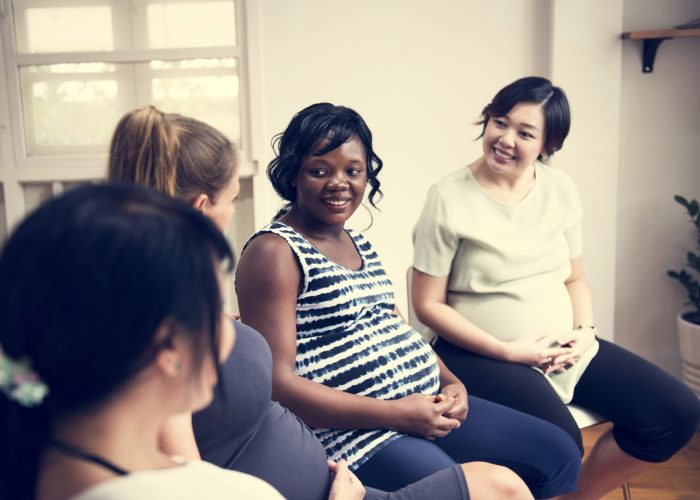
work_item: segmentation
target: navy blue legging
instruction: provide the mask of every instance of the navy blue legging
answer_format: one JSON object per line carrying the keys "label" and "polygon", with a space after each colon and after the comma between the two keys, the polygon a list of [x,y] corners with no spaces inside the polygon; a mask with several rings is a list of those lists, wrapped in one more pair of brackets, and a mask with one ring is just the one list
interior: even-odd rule
{"label": "navy blue legging", "polygon": [[[593,410],[613,422],[613,436],[620,448],[633,457],[650,462],[661,462],[670,458],[692,438],[700,418],[700,404],[697,396],[680,381],[646,360],[612,343],[600,339],[600,349],[587,368],[576,386],[572,403]],[[466,351],[440,339],[434,348],[449,368],[466,386],[470,393],[538,417],[553,423],[567,432],[577,443],[582,454],[583,450],[580,430],[563,403],[541,374],[527,366],[495,360]]]}
{"label": "navy blue legging", "polygon": [[421,438],[403,436],[393,441],[376,453],[354,472],[365,485],[389,491],[393,491],[456,463],[483,461],[505,466],[517,473],[526,483],[536,498],[544,498],[575,491],[577,477],[580,466],[580,455],[574,442],[566,433],[552,424],[525,414],[479,398],[469,396],[469,408],[466,421],[447,435],[432,442]]}

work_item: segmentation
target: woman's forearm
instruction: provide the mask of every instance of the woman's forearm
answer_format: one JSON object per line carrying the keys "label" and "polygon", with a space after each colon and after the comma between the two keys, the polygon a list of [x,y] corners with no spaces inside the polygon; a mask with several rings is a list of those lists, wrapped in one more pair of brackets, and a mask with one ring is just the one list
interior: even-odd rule
{"label": "woman's forearm", "polygon": [[573,319],[572,329],[578,326],[594,326],[595,324],[593,309],[592,292],[583,271],[582,257],[579,257],[571,261],[571,266],[572,270],[571,275],[565,283],[572,305]]}
{"label": "woman's forearm", "polygon": [[383,400],[347,393],[304,378],[292,372],[282,373],[273,373],[273,398],[289,409],[310,426],[338,429],[359,429],[394,428],[391,401]]}
{"label": "woman's forearm", "polygon": [[420,321],[437,333],[440,337],[454,345],[487,356],[497,359],[507,359],[507,345],[471,322],[452,307],[444,303],[435,302],[425,305],[415,311]]}
{"label": "woman's forearm", "polygon": [[508,355],[506,344],[474,324],[446,303],[448,276],[436,277],[414,270],[413,274],[411,295],[414,309],[419,320],[434,331],[441,337],[452,344],[495,359],[506,359]]}
{"label": "woman's forearm", "polygon": [[567,284],[567,290],[569,294],[572,305],[573,317],[573,327],[582,326],[594,326],[595,323],[593,311],[592,294],[589,286],[585,278],[581,278]]}

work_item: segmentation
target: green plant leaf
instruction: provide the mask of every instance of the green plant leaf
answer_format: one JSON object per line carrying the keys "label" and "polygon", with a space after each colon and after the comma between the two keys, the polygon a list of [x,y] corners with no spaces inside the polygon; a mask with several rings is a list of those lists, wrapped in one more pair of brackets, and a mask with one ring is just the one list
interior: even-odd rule
{"label": "green plant leaf", "polygon": [[699,208],[700,208],[697,200],[693,199],[688,206],[688,210],[692,218],[694,216],[698,213]]}
{"label": "green plant leaf", "polygon": [[683,196],[679,195],[675,195],[674,198],[675,201],[683,206],[687,208],[689,204],[687,200]]}
{"label": "green plant leaf", "polygon": [[687,261],[689,266],[693,269],[699,272],[700,272],[700,255],[697,255],[691,252],[688,252],[687,257]]}
{"label": "green plant leaf", "polygon": [[[700,254],[689,250],[686,255],[686,265],[680,271],[670,270],[667,271],[668,276],[679,281],[683,287],[687,290],[689,302],[686,304],[692,304],[697,312],[696,314],[700,315],[700,285],[696,276],[700,277]],[[674,200],[685,208],[698,234],[697,245],[700,250],[700,205],[696,199],[689,201],[684,197],[680,195],[675,195]]]}

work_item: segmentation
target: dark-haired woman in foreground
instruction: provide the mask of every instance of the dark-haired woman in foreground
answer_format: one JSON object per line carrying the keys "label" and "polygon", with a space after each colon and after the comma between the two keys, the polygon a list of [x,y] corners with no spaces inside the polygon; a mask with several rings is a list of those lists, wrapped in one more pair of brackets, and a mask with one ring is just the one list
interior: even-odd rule
{"label": "dark-haired woman in foreground", "polygon": [[277,140],[278,154],[267,169],[276,191],[289,202],[287,213],[252,237],[243,252],[235,277],[242,319],[260,331],[270,344],[273,358],[273,396],[312,426],[331,459],[345,458],[364,484],[391,490],[458,463],[482,460],[507,466],[520,475],[537,498],[573,491],[580,461],[574,443],[561,430],[539,419],[472,397],[421,338],[397,313],[391,284],[376,253],[363,235],[345,229],[345,224],[362,202],[367,184],[371,185],[370,202],[378,195],[381,162],[372,149],[372,136],[363,119],[352,109],[321,102],[299,112]]}
{"label": "dark-haired woman in foreground", "polygon": [[271,486],[253,476],[224,470],[201,461],[186,461],[163,453],[159,448],[159,432],[166,421],[176,414],[201,409],[211,401],[220,359],[227,357],[235,340],[230,320],[223,315],[220,283],[233,258],[224,237],[214,225],[186,205],[143,188],[101,185],[79,188],[46,203],[21,223],[6,243],[0,256],[0,443],[0,497],[7,500],[180,499],[282,498]]}
{"label": "dark-haired woman in foreground", "polygon": [[499,91],[481,114],[483,156],[432,186],[415,231],[413,302],[418,318],[440,336],[434,347],[452,371],[479,396],[550,421],[571,434],[583,454],[581,434],[566,406],[569,401],[594,411],[613,421],[614,427],[599,439],[583,466],[574,498],[599,498],[654,463],[667,460],[690,440],[698,425],[699,407],[697,397],[682,383],[645,360],[597,336],[590,290],[582,268],[581,207],[576,189],[566,173],[538,162],[560,150],[570,128],[569,106],[564,92],[544,78],[532,77],[517,80]]}
{"label": "dark-haired woman in foreground", "polygon": [[[170,420],[161,434],[161,447],[170,453],[203,459],[225,468],[245,472],[264,479],[290,500],[325,500],[329,494],[332,500],[360,498],[364,489],[341,459],[337,464],[327,463],[325,450],[312,432],[290,411],[271,399],[272,385],[272,361],[269,347],[260,334],[245,324],[235,321],[236,347],[221,368],[222,391],[216,391],[213,402],[206,408],[192,415],[182,415]],[[237,154],[234,146],[220,131],[194,118],[163,112],[149,106],[128,112],[116,127],[110,149],[108,176],[110,181],[142,184],[183,200],[208,217],[223,231],[230,224],[239,187]],[[373,500],[420,500],[438,493],[443,500],[510,498],[530,498],[521,480],[507,469],[483,463],[460,465],[455,464],[394,492],[366,488],[366,498]],[[465,473],[470,477],[467,487]]]}

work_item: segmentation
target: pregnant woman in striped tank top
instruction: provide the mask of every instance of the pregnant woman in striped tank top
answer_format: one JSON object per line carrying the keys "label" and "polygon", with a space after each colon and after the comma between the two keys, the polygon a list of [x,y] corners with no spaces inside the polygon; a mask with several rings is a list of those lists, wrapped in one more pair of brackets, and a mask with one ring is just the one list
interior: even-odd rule
{"label": "pregnant woman in striped tank top", "polygon": [[[398,314],[391,283],[376,252],[362,235],[343,227],[362,201],[368,183],[370,204],[380,194],[377,176],[383,164],[372,149],[372,135],[362,118],[354,110],[321,102],[300,111],[277,141],[278,155],[270,164],[267,172],[277,192],[290,203],[280,218],[253,236],[243,250],[236,277],[241,319],[265,335],[273,354],[273,398],[289,408],[312,427],[332,460],[344,459],[366,485],[391,491],[459,462],[485,461],[513,469],[525,482],[535,497],[545,498],[574,490],[581,457],[572,439],[557,427],[519,412],[468,395],[465,388],[422,339]],[[479,463],[479,475],[468,475],[469,490],[490,474],[503,474],[500,468]]]}

